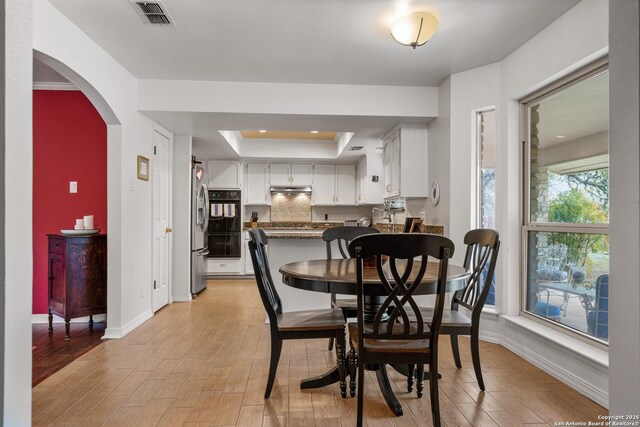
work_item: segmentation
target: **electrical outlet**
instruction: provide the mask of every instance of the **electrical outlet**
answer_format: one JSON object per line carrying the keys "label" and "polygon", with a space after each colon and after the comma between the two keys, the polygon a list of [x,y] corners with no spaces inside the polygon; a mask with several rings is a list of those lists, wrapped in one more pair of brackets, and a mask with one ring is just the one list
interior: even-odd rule
{"label": "electrical outlet", "polygon": [[78,188],[77,181],[70,181],[69,186],[69,192],[72,193],[76,193],[78,192]]}

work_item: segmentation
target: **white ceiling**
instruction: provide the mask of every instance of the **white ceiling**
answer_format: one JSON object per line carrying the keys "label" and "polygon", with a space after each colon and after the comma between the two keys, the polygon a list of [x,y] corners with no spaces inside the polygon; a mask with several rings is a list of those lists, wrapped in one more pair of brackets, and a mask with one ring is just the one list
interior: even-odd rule
{"label": "white ceiling", "polygon": [[[436,0],[420,1],[354,0],[163,0],[176,25],[155,27],[143,24],[129,0],[50,0],[52,4],[138,78],[190,80],[365,84],[427,86],[439,85],[448,75],[501,60],[577,3],[579,0]],[[432,40],[415,50],[397,44],[387,32],[390,19],[403,11],[430,10],[439,18],[440,26]]]}

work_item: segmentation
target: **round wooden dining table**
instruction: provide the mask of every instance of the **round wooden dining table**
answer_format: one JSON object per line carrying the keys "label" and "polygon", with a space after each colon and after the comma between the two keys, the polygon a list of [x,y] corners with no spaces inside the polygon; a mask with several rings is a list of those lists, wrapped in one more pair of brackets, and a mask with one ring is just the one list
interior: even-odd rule
{"label": "round wooden dining table", "polygon": [[[283,265],[279,270],[282,275],[283,283],[294,288],[316,292],[350,295],[356,295],[356,259],[336,259],[330,260],[324,259],[295,262]],[[363,281],[365,321],[370,320],[382,303],[387,292],[379,278],[377,270],[374,266],[369,267],[365,265],[363,272]],[[375,371],[380,389],[386,402],[395,415],[402,415],[402,407],[392,390],[385,365],[372,365],[366,368]],[[415,291],[413,295],[426,295],[435,294],[439,268],[439,262],[435,260],[429,260],[425,274],[420,284]],[[463,288],[469,275],[469,271],[463,267],[449,263],[447,273],[446,292],[453,292]],[[301,382],[301,389],[322,387],[339,381],[337,366],[326,373],[317,377],[306,379]],[[419,261],[415,261],[408,282],[412,282],[420,268]],[[399,372],[407,376],[407,366],[391,366]],[[397,261],[399,271],[403,270],[403,261]],[[390,270],[385,263],[383,270],[391,276]]]}

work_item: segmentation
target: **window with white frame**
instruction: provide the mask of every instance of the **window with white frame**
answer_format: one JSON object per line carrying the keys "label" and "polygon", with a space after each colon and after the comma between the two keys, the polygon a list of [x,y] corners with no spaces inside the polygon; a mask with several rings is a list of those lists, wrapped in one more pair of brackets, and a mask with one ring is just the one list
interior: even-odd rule
{"label": "window with white frame", "polygon": [[[496,195],[496,166],[496,116],[494,108],[489,108],[476,112],[476,150],[477,155],[476,170],[476,192],[477,196],[476,207],[476,226],[479,228],[495,229]],[[495,275],[489,282],[491,287],[485,303],[488,306],[495,306]]]}
{"label": "window with white frame", "polygon": [[523,265],[523,291],[522,312],[565,329],[604,343],[608,342],[609,254],[608,250],[609,180],[608,132],[609,76],[606,61],[579,72],[522,103],[526,116],[524,216],[522,235],[524,260]]}

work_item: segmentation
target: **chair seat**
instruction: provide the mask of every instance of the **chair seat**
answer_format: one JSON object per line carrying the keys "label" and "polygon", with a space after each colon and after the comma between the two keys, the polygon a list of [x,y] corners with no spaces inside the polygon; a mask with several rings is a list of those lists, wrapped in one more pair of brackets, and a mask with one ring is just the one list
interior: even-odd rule
{"label": "chair seat", "polygon": [[303,331],[326,330],[339,330],[344,328],[345,320],[341,309],[323,309],[319,310],[312,310],[292,312],[278,314],[278,329],[282,331]]}
{"label": "chair seat", "polygon": [[[411,353],[430,354],[429,339],[392,340],[378,339],[365,339],[365,344],[367,352],[392,353]],[[348,323],[348,328],[351,344],[358,353],[358,347],[359,331],[357,323]],[[372,325],[365,325],[366,332],[372,331]],[[425,329],[428,330],[428,327],[425,323]],[[402,326],[398,325],[399,329]]]}
{"label": "chair seat", "polygon": [[357,310],[357,302],[355,298],[350,298],[352,299],[336,299],[336,301],[332,303],[333,307],[338,308],[345,310],[353,310],[353,311]]}
{"label": "chair seat", "polygon": [[[466,328],[470,327],[472,323],[471,319],[464,314],[456,310],[443,309],[442,327],[448,328],[457,327],[462,327]],[[433,308],[427,307],[421,307],[420,310],[425,322],[430,323],[433,316]]]}
{"label": "chair seat", "polygon": [[561,315],[561,307],[542,301],[538,301],[534,308],[534,313],[538,314],[538,315],[551,318],[555,318],[555,317],[559,318]]}

